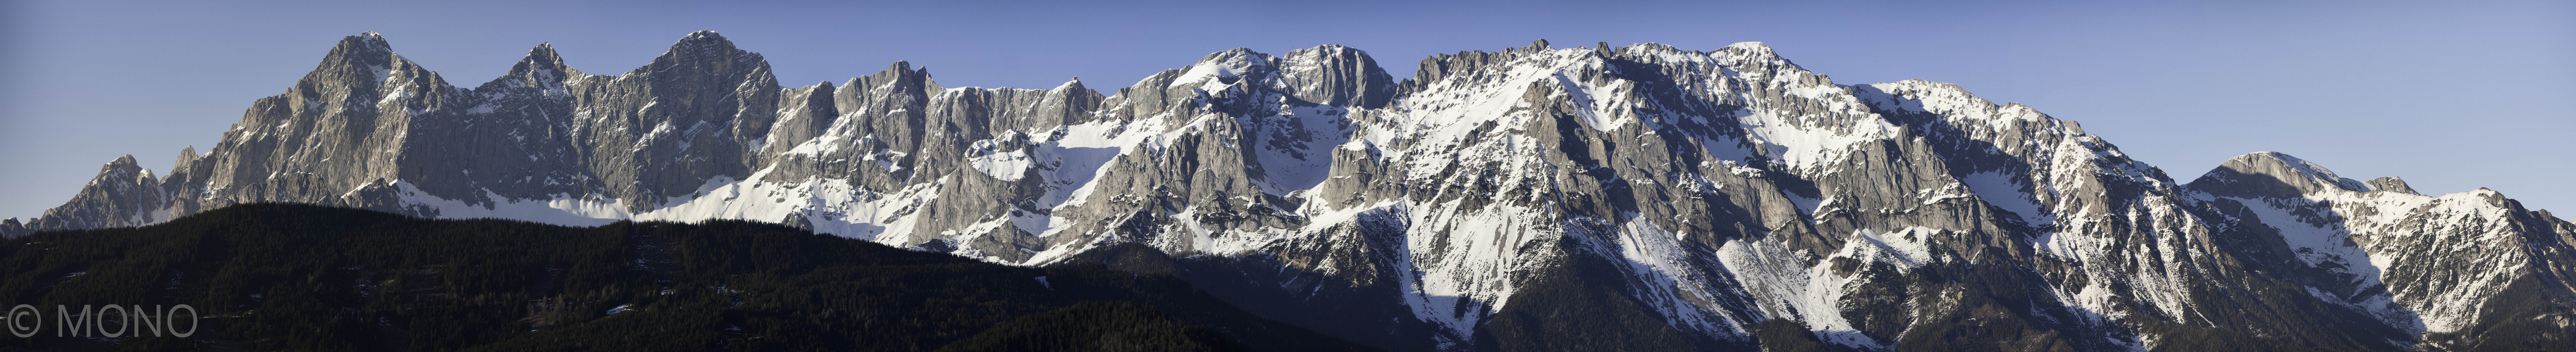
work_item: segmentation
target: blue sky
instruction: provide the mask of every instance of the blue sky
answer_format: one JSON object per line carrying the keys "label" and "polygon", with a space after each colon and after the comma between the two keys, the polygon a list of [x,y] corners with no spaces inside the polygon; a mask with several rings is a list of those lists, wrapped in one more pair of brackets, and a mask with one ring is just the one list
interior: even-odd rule
{"label": "blue sky", "polygon": [[2402,176],[2428,194],[2492,187],[2535,208],[2576,211],[2575,161],[2576,85],[2576,4],[2562,1],[2352,2],[1947,2],[1841,1],[1777,3],[1590,1],[1489,2],[1241,1],[1088,3],[976,1],[876,3],[776,2],[169,2],[0,0],[0,115],[0,217],[30,217],[67,199],[107,161],[131,153],[163,173],[183,146],[210,147],[253,100],[282,92],[313,66],[339,37],[366,31],[382,32],[399,53],[468,88],[497,76],[535,44],[551,41],[571,66],[593,73],[614,74],[642,65],[689,31],[715,30],[769,59],[783,84],[795,86],[867,75],[901,59],[927,67],[944,86],[1051,87],[1077,75],[1094,89],[1113,90],[1162,69],[1179,68],[1208,53],[1241,46],[1272,54],[1324,43],[1366,49],[1398,78],[1412,75],[1415,63],[1430,54],[1515,47],[1543,37],[1561,46],[1655,42],[1703,51],[1742,41],[1764,41],[1797,63],[1848,85],[1919,78],[1954,83],[1990,100],[2020,102],[2072,121],[2186,182],[2235,154],[2276,150],[2326,165],[2346,177]]}

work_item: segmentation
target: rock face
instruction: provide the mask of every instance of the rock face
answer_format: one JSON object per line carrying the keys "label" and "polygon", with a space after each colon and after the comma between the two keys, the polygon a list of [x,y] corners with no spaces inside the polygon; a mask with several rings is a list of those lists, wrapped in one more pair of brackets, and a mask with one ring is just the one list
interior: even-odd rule
{"label": "rock face", "polygon": [[2565,342],[2575,310],[2576,226],[2487,190],[2426,197],[2393,177],[2357,182],[2295,157],[2267,152],[2236,157],[2186,185],[2078,127],[2019,104],[1996,105],[1949,84],[1918,81],[1845,86],[1803,69],[1756,42],[1697,52],[1655,44],[1462,52],[1423,59],[1413,77],[1398,82],[1361,50],[1328,45],[1273,56],[1244,49],[1219,52],[1103,96],[1075,80],[1051,89],[944,88],[908,62],[838,84],[780,87],[764,61],[712,32],[697,32],[645,67],[610,76],[572,70],[542,44],[502,77],[468,90],[399,57],[374,33],[348,37],[287,93],[259,100],[208,154],[184,151],[168,176],[156,178],[128,157],[109,164],[76,198],[30,222],[0,221],[5,233],[143,225],[228,205],[261,202],[315,203],[444,218],[507,218],[577,226],[636,220],[750,219],[997,262],[1030,265],[1092,261],[1178,275],[1251,311],[1356,341],[1399,350],[1727,349],[1752,348],[2100,350],[2298,347],[2350,350],[2515,348]]}

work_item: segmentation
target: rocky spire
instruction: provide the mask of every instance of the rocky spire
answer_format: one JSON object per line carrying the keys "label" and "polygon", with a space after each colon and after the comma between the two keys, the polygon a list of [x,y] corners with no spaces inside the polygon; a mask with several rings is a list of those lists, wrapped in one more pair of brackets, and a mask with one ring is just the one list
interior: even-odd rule
{"label": "rocky spire", "polygon": [[312,73],[308,74],[308,79],[326,75],[340,76],[338,75],[372,77],[391,65],[394,54],[388,42],[380,35],[374,32],[367,32],[357,35],[344,37],[325,57]]}
{"label": "rocky spire", "polygon": [[1089,90],[1085,87],[1078,76],[1069,78],[1069,80],[1055,88],[1050,90],[1058,91],[1075,90]]}
{"label": "rocky spire", "polygon": [[761,62],[761,66],[766,66],[765,61],[757,54],[741,50],[735,47],[734,43],[713,31],[698,31],[690,34],[677,41],[661,56],[656,58],[651,65],[638,70],[650,69],[658,71],[674,68],[689,69],[702,72],[717,71],[732,71],[737,69],[725,64],[736,63]]}
{"label": "rocky spire", "polygon": [[378,33],[370,31],[355,35],[344,37],[333,49],[333,53],[362,54],[388,54],[392,53],[389,43]]}
{"label": "rocky spire", "polygon": [[787,89],[780,96],[780,112],[767,142],[765,156],[782,153],[825,133],[841,116],[835,104],[836,88],[831,82],[820,82],[804,87]]}
{"label": "rocky spire", "polygon": [[1048,91],[1037,105],[1031,116],[1038,121],[1027,126],[1032,131],[1040,131],[1069,123],[1074,123],[1100,108],[1104,97],[1099,93],[1086,87],[1079,78],[1075,77]]}
{"label": "rocky spire", "polygon": [[120,157],[101,167],[100,175],[91,182],[114,181],[121,181],[109,178],[130,178],[136,175],[148,174],[148,170],[141,168],[136,158],[129,154]]}
{"label": "rocky spire", "polygon": [[178,175],[191,172],[191,166],[196,161],[202,158],[192,145],[183,148],[177,157],[173,165],[170,169],[170,174],[174,177]]}
{"label": "rocky spire", "polygon": [[491,89],[497,85],[530,88],[560,88],[565,80],[583,75],[580,71],[574,69],[565,64],[550,43],[542,43],[534,47],[508,71],[502,76],[478,89]]}
{"label": "rocky spire", "polygon": [[190,145],[183,148],[183,149],[177,157],[176,165],[185,165],[194,161],[201,157],[195,149],[193,145]]}
{"label": "rocky spire", "polygon": [[162,208],[166,200],[159,187],[160,181],[143,168],[132,155],[125,155],[102,166],[100,172],[78,193],[63,205],[46,210],[43,216],[19,227],[19,232],[61,229],[77,229],[119,226],[139,226],[154,222],[148,212]]}

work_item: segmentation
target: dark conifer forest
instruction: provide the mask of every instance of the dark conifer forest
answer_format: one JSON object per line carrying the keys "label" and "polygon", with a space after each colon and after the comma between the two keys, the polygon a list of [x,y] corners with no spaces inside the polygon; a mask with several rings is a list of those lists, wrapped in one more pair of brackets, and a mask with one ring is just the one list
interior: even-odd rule
{"label": "dark conifer forest", "polygon": [[[33,337],[0,336],[0,350],[626,351],[649,350],[1114,351],[1207,350],[1367,350],[1361,346],[1247,314],[1166,273],[1134,273],[1092,264],[1037,268],[997,265],[943,254],[912,251],[763,223],[724,221],[697,223],[622,222],[588,229],[503,220],[429,220],[369,211],[298,205],[248,205],[231,207],[148,227],[38,233],[0,243],[0,305],[41,307],[42,327]],[[191,337],[121,325],[111,313],[102,329],[128,331],[120,338],[59,336],[56,306],[111,305],[148,307],[188,304],[201,316]],[[150,329],[188,328],[184,313],[170,326]]]}

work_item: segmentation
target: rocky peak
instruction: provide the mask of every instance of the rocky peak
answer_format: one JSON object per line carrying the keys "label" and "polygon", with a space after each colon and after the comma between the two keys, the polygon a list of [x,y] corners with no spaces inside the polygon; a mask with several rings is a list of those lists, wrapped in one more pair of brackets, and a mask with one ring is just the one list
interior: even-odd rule
{"label": "rocky peak", "polygon": [[1711,52],[1722,63],[1730,66],[1747,67],[1785,66],[1795,69],[1796,65],[1780,55],[1765,43],[1759,42],[1739,42]]}
{"label": "rocky peak", "polygon": [[824,133],[838,120],[840,113],[837,107],[835,86],[829,82],[820,82],[805,87],[788,89],[781,94],[780,112],[767,142],[768,154],[776,154],[788,150]]}
{"label": "rocky peak", "polygon": [[703,30],[690,33],[674,44],[672,51],[706,49],[733,50],[735,45],[728,39],[714,31]]}
{"label": "rocky peak", "polygon": [[[1606,56],[1647,63],[1661,63],[1701,56],[1699,52],[1681,49],[1660,43],[1639,43],[1605,50],[1597,47],[1595,51],[1601,51]],[[1599,43],[1599,45],[1606,46],[1606,42]]]}
{"label": "rocky peak", "polygon": [[375,32],[365,32],[358,35],[346,36],[331,50],[335,54],[346,54],[356,56],[380,56],[393,53],[389,43],[379,34]]}
{"label": "rocky peak", "polygon": [[2294,197],[2333,190],[2367,192],[2371,188],[2358,181],[2342,178],[2320,165],[2282,153],[2266,151],[2246,154],[2231,159],[2186,186],[2221,196],[2246,197]]}
{"label": "rocky peak", "polygon": [[[361,115],[374,111],[401,113],[395,115],[416,115],[443,108],[448,102],[441,92],[453,89],[435,72],[407,60],[393,52],[386,40],[380,35],[370,32],[345,38],[310,72],[292,90],[304,101],[287,105],[311,108],[357,108]],[[342,116],[364,124],[379,116]]]}
{"label": "rocky peak", "polygon": [[202,158],[194,148],[193,145],[184,147],[177,157],[175,162],[170,170],[173,175],[176,175],[189,172],[193,163]]}
{"label": "rocky peak", "polygon": [[[1081,81],[1078,77],[1073,77],[1064,83],[1050,90],[1051,92],[1070,93],[1074,92],[1091,91]],[[1097,95],[1094,91],[1092,94]]]}
{"label": "rocky peak", "polygon": [[[1489,79],[1507,75],[1471,75],[1478,72],[1509,71],[1501,66],[1527,64],[1554,65],[1547,60],[1555,56],[1546,50],[1547,44],[1544,39],[1535,41],[1530,47],[1510,48],[1497,52],[1473,51],[1463,51],[1452,54],[1439,54],[1426,58],[1418,64],[1416,74],[1396,84],[1394,95],[1400,97],[1424,90],[1459,75],[1470,75],[1472,79]],[[1498,82],[1473,81],[1451,83],[1479,84],[1500,83]],[[1599,63],[1599,56],[1586,56],[1595,63]],[[1529,61],[1537,57],[1540,61]]]}
{"label": "rocky peak", "polygon": [[388,42],[381,36],[373,32],[367,32],[362,34],[344,37],[325,57],[312,72],[307,74],[306,80],[338,81],[342,80],[372,82],[382,81],[389,68],[394,68],[400,59],[395,56]]}
{"label": "rocky peak", "polygon": [[504,84],[509,86],[539,88],[560,86],[565,79],[582,75],[579,71],[565,65],[560,57],[550,43],[541,43],[533,48],[505,74],[485,86],[490,88],[494,84]]}
{"label": "rocky peak", "polygon": [[138,161],[129,153],[102,166],[98,180],[108,180],[112,178],[129,179],[139,175],[148,176],[149,171],[140,167]]}
{"label": "rocky peak", "polygon": [[1239,82],[1245,78],[1257,78],[1265,76],[1275,71],[1272,57],[1246,48],[1237,48],[1210,54],[1203,58],[1173,80],[1167,88],[1177,89],[1192,87],[1216,89]]}
{"label": "rocky peak", "polygon": [[1301,100],[1325,105],[1381,108],[1393,97],[1395,88],[1393,79],[1369,56],[1363,51],[1338,45],[1324,45],[1311,48],[1289,51],[1283,61],[1282,76],[1291,96]]}
{"label": "rocky peak", "polygon": [[[1951,116],[1953,120],[1997,122],[2009,119],[2035,123],[2046,122],[2047,115],[2027,106],[2016,103],[2000,104],[1981,98],[1954,84],[1918,79],[1910,79],[1898,82],[1857,85],[1852,86],[1855,96],[1881,110],[1899,112],[1920,112]],[[2068,121],[2066,133],[2082,133]]]}
{"label": "rocky peak", "polygon": [[1088,88],[1076,77],[1052,89],[1047,91],[1037,107],[1040,118],[1055,123],[1026,126],[1033,128],[1050,128],[1063,123],[1077,122],[1099,108],[1105,98],[1100,93]]}
{"label": "rocky peak", "polygon": [[549,66],[561,66],[561,59],[555,49],[551,46],[550,42],[545,42],[532,47],[530,50],[519,63],[526,64],[531,63],[546,64]]}
{"label": "rocky peak", "polygon": [[931,78],[926,67],[914,67],[907,61],[896,61],[885,70],[866,76],[853,78],[837,88],[835,99],[839,112],[846,114],[880,114],[925,102],[930,93],[942,90]]}
{"label": "rocky peak", "polygon": [[2417,191],[2413,189],[2401,178],[2392,176],[2376,178],[2365,182],[2371,191],[2379,191],[2421,195]]}
{"label": "rocky peak", "polygon": [[[799,88],[794,88],[790,90],[791,101],[799,103],[818,109],[832,109],[831,101],[836,89],[834,85],[826,80],[808,86]],[[816,110],[820,112],[827,112],[830,110]]]}
{"label": "rocky peak", "polygon": [[673,74],[690,76],[711,75],[720,80],[740,79],[742,75],[767,71],[767,64],[760,55],[739,49],[730,41],[712,31],[698,31],[690,34],[672,45],[663,55],[656,58],[648,65],[629,73],[648,73],[656,75]]}
{"label": "rocky peak", "polygon": [[891,64],[887,69],[871,75],[854,79],[842,87],[872,91],[901,87],[924,86],[930,91],[943,90],[933,83],[926,67],[915,67],[907,61],[898,61]]}
{"label": "rocky peak", "polygon": [[1738,42],[1719,49],[1721,51],[1729,51],[1741,53],[1746,55],[1770,58],[1779,58],[1778,54],[1764,42]]}

